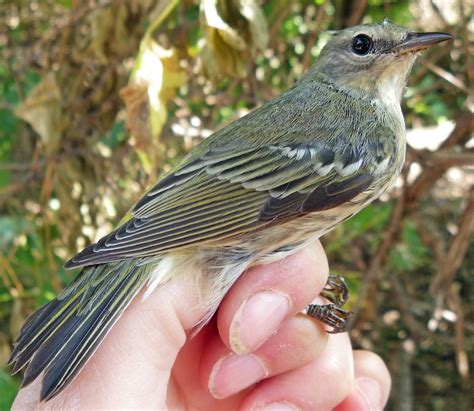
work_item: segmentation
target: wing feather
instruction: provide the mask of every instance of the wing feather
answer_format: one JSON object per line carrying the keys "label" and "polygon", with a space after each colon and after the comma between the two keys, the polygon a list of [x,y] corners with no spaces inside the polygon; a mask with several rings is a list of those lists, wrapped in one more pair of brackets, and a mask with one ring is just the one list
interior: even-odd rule
{"label": "wing feather", "polygon": [[316,145],[268,146],[240,149],[234,147],[211,150],[199,158],[187,162],[159,182],[132,208],[132,218],[95,244],[86,248],[65,266],[70,267],[114,261],[130,257],[154,255],[179,248],[188,247],[196,243],[223,239],[260,228],[282,218],[294,218],[302,214],[330,208],[350,199],[368,187],[372,181],[362,169],[362,162],[343,172],[346,163],[353,160],[353,156],[339,159],[336,165],[337,155],[329,148]]}

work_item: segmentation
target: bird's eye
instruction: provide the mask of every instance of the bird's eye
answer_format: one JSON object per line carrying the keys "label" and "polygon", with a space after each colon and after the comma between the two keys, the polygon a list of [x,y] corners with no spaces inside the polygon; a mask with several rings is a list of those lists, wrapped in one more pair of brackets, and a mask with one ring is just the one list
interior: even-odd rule
{"label": "bird's eye", "polygon": [[362,34],[361,34],[354,37],[352,45],[353,52],[359,55],[365,55],[369,53],[372,48],[373,43],[371,38],[366,35]]}

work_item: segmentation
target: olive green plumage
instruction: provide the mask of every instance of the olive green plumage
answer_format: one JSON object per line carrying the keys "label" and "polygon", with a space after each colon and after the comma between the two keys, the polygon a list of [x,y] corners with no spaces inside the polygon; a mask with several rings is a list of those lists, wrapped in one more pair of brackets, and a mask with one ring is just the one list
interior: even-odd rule
{"label": "olive green plumage", "polygon": [[22,330],[11,357],[14,373],[27,366],[23,384],[28,384],[44,371],[41,399],[48,399],[60,392],[77,374],[134,296],[148,282],[148,291],[184,272],[198,280],[207,314],[200,324],[205,323],[215,311],[227,291],[243,271],[251,265],[281,258],[319,237],[375,199],[395,180],[402,166],[405,153],[404,123],[399,103],[406,78],[418,51],[450,37],[439,33],[420,35],[386,21],[380,24],[359,26],[339,32],[328,42],[319,59],[304,77],[285,93],[212,135],[201,144],[170,173],[165,176],[140,199],[116,230],[82,251],[66,264],[67,268],[84,267],[74,282],[61,294],[30,317]]}

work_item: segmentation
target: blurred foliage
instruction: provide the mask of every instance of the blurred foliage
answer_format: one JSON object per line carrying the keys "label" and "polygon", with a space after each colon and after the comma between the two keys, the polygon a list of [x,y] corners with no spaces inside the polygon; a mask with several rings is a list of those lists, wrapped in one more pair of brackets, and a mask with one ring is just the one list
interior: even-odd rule
{"label": "blurred foliage", "polygon": [[[311,65],[329,36],[328,31],[363,22],[377,22],[386,17],[399,24],[426,31],[447,31],[456,35],[456,41],[423,55],[411,76],[404,103],[407,127],[414,130],[446,124],[459,125],[469,112],[468,87],[473,74],[468,62],[469,15],[473,13],[465,1],[315,0],[200,0],[87,1],[55,0],[36,1],[0,0],[0,278],[0,365],[6,364],[11,344],[26,316],[57,293],[76,273],[62,270],[63,261],[110,230],[149,184],[179,161],[194,145],[220,127],[288,88]],[[429,150],[410,150],[404,181],[389,193],[327,236],[324,242],[334,271],[347,276],[357,317],[352,333],[355,346],[375,350],[387,361],[395,383],[389,408],[407,410],[472,409],[472,386],[468,377],[473,365],[474,340],[463,336],[473,332],[474,242],[469,232],[461,238],[463,210],[468,211],[468,193],[473,177],[472,163],[472,150],[463,135],[447,155],[452,162],[430,183],[429,190],[417,197],[416,206],[396,220],[398,206],[427,169],[434,161]],[[8,409],[19,384],[19,377],[10,377],[7,367],[0,370],[0,409]],[[450,272],[443,259],[452,250],[462,257],[446,289],[434,292],[433,279]],[[463,156],[458,162],[451,160],[456,152]],[[445,132],[438,145],[449,136]]]}

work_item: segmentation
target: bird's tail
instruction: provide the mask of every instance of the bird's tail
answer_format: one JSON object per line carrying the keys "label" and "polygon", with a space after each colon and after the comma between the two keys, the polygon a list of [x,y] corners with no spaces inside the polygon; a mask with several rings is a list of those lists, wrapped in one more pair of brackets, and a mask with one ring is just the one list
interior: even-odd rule
{"label": "bird's tail", "polygon": [[44,371],[41,393],[41,400],[47,400],[55,396],[75,377],[91,356],[121,314],[148,279],[153,265],[140,263],[133,259],[87,267],[82,269],[75,281],[54,300],[45,305],[29,317],[22,329],[15,345],[9,362],[13,367],[12,373],[15,373],[26,367],[22,386],[28,385]]}

